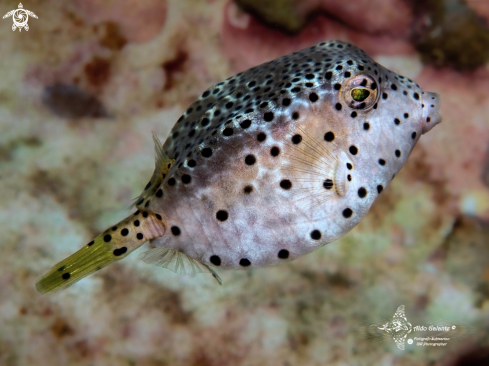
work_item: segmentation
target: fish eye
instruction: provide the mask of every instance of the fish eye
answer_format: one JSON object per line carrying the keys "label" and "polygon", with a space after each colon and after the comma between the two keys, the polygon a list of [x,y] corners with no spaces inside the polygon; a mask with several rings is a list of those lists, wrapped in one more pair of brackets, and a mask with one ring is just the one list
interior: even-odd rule
{"label": "fish eye", "polygon": [[370,94],[370,93],[367,89],[361,88],[356,88],[351,90],[351,93],[350,93],[353,100],[360,102],[364,101]]}
{"label": "fish eye", "polygon": [[355,76],[344,83],[341,87],[340,97],[351,109],[360,110],[366,110],[374,106],[377,101],[380,94],[378,91],[378,86],[374,78],[366,74],[361,74]]}

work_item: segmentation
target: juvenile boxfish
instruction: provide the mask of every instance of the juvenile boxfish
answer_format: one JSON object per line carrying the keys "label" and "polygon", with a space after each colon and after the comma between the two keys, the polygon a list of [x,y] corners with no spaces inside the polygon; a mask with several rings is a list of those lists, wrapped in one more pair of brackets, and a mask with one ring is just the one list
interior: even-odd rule
{"label": "juvenile boxfish", "polygon": [[125,257],[149,240],[152,248],[139,256],[142,260],[182,273],[209,272],[221,283],[215,269],[248,269],[287,262],[319,248],[345,235],[366,215],[373,203],[402,167],[419,138],[442,120],[439,112],[440,100],[438,94],[422,91],[416,83],[381,66],[360,49],[345,42],[327,41],[263,64],[229,78],[205,91],[178,120],[164,144],[155,136],[156,164],[152,177],[135,203],[136,209],[130,216],[109,228],[74,254],[57,264],[35,284],[40,293],[53,292],[66,287],[111,263]]}

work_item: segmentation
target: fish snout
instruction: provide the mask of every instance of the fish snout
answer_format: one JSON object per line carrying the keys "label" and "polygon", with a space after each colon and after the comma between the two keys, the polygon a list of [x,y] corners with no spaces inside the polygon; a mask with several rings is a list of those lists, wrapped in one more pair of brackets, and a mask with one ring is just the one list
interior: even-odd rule
{"label": "fish snout", "polygon": [[428,92],[424,92],[422,99],[423,107],[422,122],[422,132],[423,134],[429,131],[436,125],[442,121],[442,117],[439,113],[440,103],[441,103],[439,95],[436,93]]}

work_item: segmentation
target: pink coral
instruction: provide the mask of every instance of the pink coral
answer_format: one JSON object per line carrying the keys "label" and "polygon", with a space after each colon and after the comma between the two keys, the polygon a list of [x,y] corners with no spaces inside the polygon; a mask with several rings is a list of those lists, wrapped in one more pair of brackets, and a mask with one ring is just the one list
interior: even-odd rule
{"label": "pink coral", "polygon": [[120,25],[123,35],[127,40],[138,43],[149,41],[159,33],[165,22],[167,10],[167,4],[165,0],[107,0],[103,1],[91,0],[75,0],[74,5],[90,22],[95,23],[110,21],[116,22]]}
{"label": "pink coral", "polygon": [[[221,44],[223,52],[230,60],[233,70],[237,72],[286,54],[309,46],[322,40],[335,39],[352,42],[370,54],[397,55],[401,54],[405,55],[414,54],[414,49],[405,37],[400,36],[394,37],[392,33],[406,33],[405,25],[392,32],[387,31],[388,26],[374,25],[376,19],[367,17],[367,15],[360,15],[362,8],[358,8],[356,18],[352,12],[352,8],[342,8],[331,6],[331,11],[339,12],[343,17],[348,18],[352,25],[344,24],[335,19],[322,15],[313,18],[299,34],[292,36],[266,26],[261,23],[254,17],[241,11],[234,2],[230,2],[225,6],[221,34]],[[358,22],[362,22],[371,33],[358,29]]]}

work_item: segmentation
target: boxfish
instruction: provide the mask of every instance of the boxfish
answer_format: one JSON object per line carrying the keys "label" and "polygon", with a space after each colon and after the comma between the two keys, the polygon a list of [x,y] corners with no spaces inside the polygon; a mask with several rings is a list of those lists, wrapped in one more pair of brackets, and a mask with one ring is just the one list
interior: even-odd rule
{"label": "boxfish", "polygon": [[439,94],[424,91],[412,80],[384,68],[356,46],[341,41],[325,41],[239,73],[204,91],[176,122],[163,145],[155,135],[155,170],[141,194],[134,202],[135,210],[125,219],[110,227],[75,253],[57,264],[36,282],[39,293],[49,293],[65,288],[109,264],[124,258],[149,240],[151,248],[139,256],[142,260],[183,274],[209,272],[221,284],[217,269],[252,269],[291,261],[342,237],[363,219],[375,201],[403,166],[420,137],[441,122]]}

